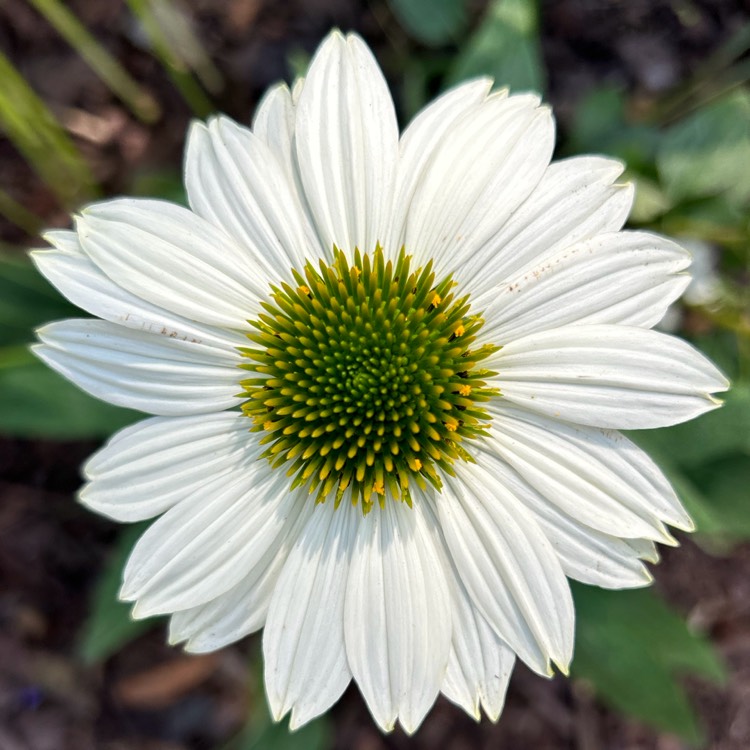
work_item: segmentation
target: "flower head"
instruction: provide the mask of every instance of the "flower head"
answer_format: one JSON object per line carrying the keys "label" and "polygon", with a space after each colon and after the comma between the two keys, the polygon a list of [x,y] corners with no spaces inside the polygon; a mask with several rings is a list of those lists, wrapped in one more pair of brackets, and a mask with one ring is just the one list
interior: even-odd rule
{"label": "flower head", "polygon": [[478,718],[480,707],[497,719],[516,655],[541,675],[567,669],[572,656],[574,615],[567,577],[611,588],[642,586],[651,580],[643,562],[658,559],[654,542],[674,543],[667,526],[690,530],[691,521],[656,465],[616,429],[660,427],[690,419],[718,405],[710,394],[728,386],[714,366],[686,343],[651,329],[687,285],[688,253],[653,233],[621,231],[632,202],[632,188],[616,182],[622,165],[601,157],[578,157],[550,164],[554,135],[551,113],[535,96],[490,92],[491,81],[475,80],[447,92],[417,116],[400,138],[391,97],[371,53],[357,36],[333,32],[321,46],[304,81],[270,90],[249,130],[222,116],[191,128],[184,167],[190,209],[152,200],[112,200],[87,207],[76,219],[75,231],[48,233],[53,249],[33,253],[40,271],[72,301],[97,318],[57,322],[39,329],[38,357],[95,396],[156,415],[115,435],[85,466],[84,505],[126,523],[159,516],[137,544],[125,571],[121,598],[135,602],[134,615],[171,614],[170,639],[195,652],[214,650],[263,627],[267,697],[277,720],[290,711],[293,728],[327,710],[354,678],[379,726],[415,731],[440,691]]}

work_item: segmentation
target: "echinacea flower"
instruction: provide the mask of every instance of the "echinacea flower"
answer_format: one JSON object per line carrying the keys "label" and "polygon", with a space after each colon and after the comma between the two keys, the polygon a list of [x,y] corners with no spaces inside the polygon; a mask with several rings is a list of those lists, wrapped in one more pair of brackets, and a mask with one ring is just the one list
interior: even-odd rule
{"label": "echinacea flower", "polygon": [[650,233],[621,231],[632,203],[632,187],[616,182],[623,166],[602,157],[576,157],[550,164],[555,132],[550,112],[536,96],[491,92],[491,80],[475,80],[450,90],[418,115],[400,138],[391,97],[375,60],[359,37],[333,32],[318,50],[304,82],[272,89],[259,107],[251,130],[220,116],[191,127],[184,166],[190,209],[154,200],[117,199],[91,205],[76,217],[75,230],[48,233],[53,249],[33,253],[40,271],[70,300],[96,317],[44,325],[35,350],[44,361],[94,396],[155,415],[120,432],[86,464],[81,503],[120,522],[159,517],[138,542],[126,567],[121,597],[135,603],[134,617],[170,613],[170,639],[195,652],[212,651],[264,627],[265,685],[273,715],[298,726],[329,709],[354,678],[379,726],[415,731],[440,692],[475,716],[499,717],[515,655],[541,675],[567,670],[573,651],[574,613],[567,577],[614,589],[649,584],[645,561],[657,561],[655,542],[675,543],[666,526],[690,530],[693,524],[658,468],[617,429],[671,426],[714,408],[728,381],[688,343],[651,329],[688,284],[689,255],[675,243]]}

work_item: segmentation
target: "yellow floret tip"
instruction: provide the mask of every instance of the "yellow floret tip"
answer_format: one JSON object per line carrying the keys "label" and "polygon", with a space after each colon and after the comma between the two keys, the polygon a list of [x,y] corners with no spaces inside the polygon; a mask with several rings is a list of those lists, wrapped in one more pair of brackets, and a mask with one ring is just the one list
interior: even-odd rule
{"label": "yellow floret tip", "polygon": [[442,300],[442,299],[439,294],[435,293],[431,301],[431,305],[435,307],[439,306],[441,304]]}
{"label": "yellow floret tip", "polygon": [[450,421],[445,423],[445,425],[446,429],[452,432],[457,430],[458,425],[456,422]]}
{"label": "yellow floret tip", "polygon": [[460,323],[453,332],[453,335],[456,337],[462,336],[464,334],[465,330],[464,326]]}
{"label": "yellow floret tip", "polygon": [[458,391],[459,395],[464,396],[468,396],[470,395],[472,391],[472,387],[469,385],[463,385],[459,386]]}
{"label": "yellow floret tip", "polygon": [[297,289],[298,292],[303,295],[309,295],[310,293],[310,288],[305,285],[300,285]]}

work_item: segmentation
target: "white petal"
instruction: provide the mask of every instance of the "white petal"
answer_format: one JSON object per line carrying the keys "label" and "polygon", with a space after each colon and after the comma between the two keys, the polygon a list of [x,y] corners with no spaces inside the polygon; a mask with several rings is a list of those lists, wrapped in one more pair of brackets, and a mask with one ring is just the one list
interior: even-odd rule
{"label": "white petal", "polygon": [[[485,439],[482,453],[474,455],[482,466],[520,502],[532,512],[541,529],[557,553],[564,571],[569,577],[592,585],[616,589],[646,586],[652,582],[652,576],[640,561],[638,555],[626,540],[596,530],[584,524],[576,517],[569,515],[554,500],[549,500],[538,492],[495,453],[502,453],[502,445],[494,446],[492,439]],[[659,526],[658,522],[652,521],[655,531]],[[632,467],[632,473],[641,478]],[[619,518],[623,513],[614,513]]]}
{"label": "white petal", "polygon": [[646,232],[620,232],[600,235],[567,248],[537,265],[531,267],[524,274],[507,280],[497,287],[492,300],[483,312],[487,324],[481,333],[487,340],[501,344],[541,330],[572,324],[590,324],[613,323],[650,328],[662,318],[668,306],[677,299],[689,282],[689,276],[683,272],[691,262],[689,254],[673,242]]}
{"label": "white petal", "polygon": [[267,461],[249,457],[240,470],[225,474],[207,483],[155,521],[140,539],[133,551],[124,572],[121,598],[137,602],[133,615],[143,617],[185,609],[210,601],[240,582],[263,558],[266,552],[274,545],[287,519],[300,513],[307,497],[299,492],[288,492],[289,478],[282,472],[272,470]]}
{"label": "white petal", "polygon": [[[648,562],[655,563],[659,563],[660,557],[657,547],[653,541],[645,539],[626,539],[624,540],[639,558]],[[691,523],[689,530],[694,530],[694,525]]]}
{"label": "white petal", "polygon": [[573,604],[568,584],[555,552],[530,513],[479,465],[462,463],[456,470],[456,478],[446,478],[443,490],[436,502],[442,530],[460,578],[473,603],[499,636],[533,669],[541,674],[552,674],[550,661],[566,671],[572,655],[574,620]]}
{"label": "white petal", "polygon": [[452,646],[445,677],[441,690],[447,697],[476,719],[480,719],[479,705],[483,707],[491,721],[497,721],[503,709],[508,684],[515,662],[515,653],[497,635],[484,618],[472,604],[463,584],[453,575],[452,580],[452,592],[453,627]]}
{"label": "white petal", "polygon": [[376,507],[360,522],[357,542],[350,567],[345,606],[345,639],[350,668],[374,719],[383,730],[390,731],[398,719],[407,732],[415,731],[436,698],[446,669],[451,637],[451,615],[445,570],[436,549],[437,542],[418,503],[411,509],[401,503],[387,502],[383,511]]}
{"label": "white petal", "polygon": [[291,94],[286,84],[280,84],[271,88],[263,97],[257,107],[253,121],[253,133],[268,146],[283,171],[294,194],[299,214],[298,220],[301,221],[308,249],[307,257],[316,258],[330,258],[332,247],[322,245],[314,226],[308,203],[303,191],[296,154],[295,139],[296,100],[301,92],[303,79],[298,79]]}
{"label": "white petal", "polygon": [[274,720],[279,721],[288,711],[292,711],[290,728],[294,729],[326,711],[341,695],[351,680],[344,641],[344,605],[350,560],[358,526],[362,519],[361,510],[345,499],[337,510],[331,500],[316,508],[291,550],[274,592],[263,636],[264,668],[266,691]]}
{"label": "white petal", "polygon": [[211,414],[181,417],[157,417],[137,423],[120,431],[87,461],[82,470],[87,481],[78,498],[87,507],[118,521],[133,522],[159,515],[212,479],[232,470],[242,470],[247,455],[256,439],[249,434],[250,422],[241,412],[220,412]]}
{"label": "white petal", "polygon": [[234,353],[237,347],[247,345],[247,339],[242,333],[200,324],[145,301],[116,284],[83,252],[76,232],[62,230],[45,234],[45,239],[55,245],[56,249],[32,251],[31,257],[39,271],[70,301],[92,315],[129,328],[165,337],[208,343]]}
{"label": "white petal", "polygon": [[114,404],[164,416],[179,416],[225,410],[241,402],[237,397],[243,372],[238,367],[240,356],[202,342],[160,337],[138,331],[133,331],[105,321],[82,319],[51,323],[37,330],[37,334],[43,343],[32,347],[35,354],[51,367],[92,395]]}
{"label": "white petal", "polygon": [[444,137],[421,175],[409,207],[404,235],[407,250],[433,259],[438,277],[454,271],[461,280],[460,270],[476,252],[498,232],[514,211],[534,189],[549,163],[554,142],[554,125],[548,108],[539,106],[538,98],[528,95],[511,96],[492,95],[476,109],[465,113]]}
{"label": "white petal", "polygon": [[384,242],[390,216],[398,145],[398,127],[388,87],[370,51],[358,36],[350,35],[345,38],[338,32],[333,32],[321,46],[312,61],[297,107],[295,130],[298,162],[303,186],[323,247],[330,248],[334,245],[351,254],[356,246],[364,252],[372,252],[377,242]]}
{"label": "white petal", "polygon": [[486,360],[486,366],[500,373],[492,380],[507,400],[546,415],[586,425],[619,429],[637,429],[667,426],[691,419],[718,406],[719,402],[708,394],[728,389],[728,381],[701,353],[683,341],[655,331],[616,325],[578,325],[538,332],[512,342]]}
{"label": "white petal", "polygon": [[634,195],[632,185],[613,185],[624,169],[620,162],[595,156],[581,156],[552,163],[527,199],[485,244],[472,255],[457,273],[457,278],[474,294],[474,301],[484,306],[493,296],[493,288],[503,280],[519,274],[569,246],[598,234],[617,231],[623,226],[631,208]]}
{"label": "white petal", "polygon": [[272,279],[288,272],[291,267],[302,268],[309,257],[300,211],[296,210],[296,196],[293,186],[272,152],[263,141],[249,130],[222,116],[210,119],[207,126],[197,122],[191,127],[185,160],[185,181],[191,208],[196,213],[224,230],[240,243],[267,278]]}
{"label": "white petal", "polygon": [[224,231],[186,209],[166,202],[142,199],[116,199],[88,206],[75,223],[84,252],[116,283],[139,297],[165,309],[199,322],[220,327],[245,329],[247,320],[258,313],[260,300],[269,296],[269,282],[278,280],[278,276],[266,277],[249,252],[243,249]]}
{"label": "white petal", "polygon": [[661,522],[686,530],[693,529],[692,522],[665,477],[647,454],[621,434],[613,431],[572,425],[505,404],[489,404],[493,420],[490,430],[491,443],[489,449],[515,469],[550,505],[583,524],[608,535],[635,539],[642,538],[670,542]]}
{"label": "white petal", "polygon": [[252,126],[253,133],[264,142],[276,157],[278,163],[282,166],[291,182],[294,181],[293,161],[295,109],[288,86],[282,83],[272,87],[264,94],[255,111]]}
{"label": "white petal", "polygon": [[169,638],[171,645],[186,640],[185,650],[192,653],[205,653],[214,651],[236,641],[261,628],[265,624],[273,593],[292,544],[297,540],[315,507],[314,503],[303,497],[297,513],[289,516],[272,541],[268,543],[265,553],[238,583],[204,604],[176,612],[170,619]]}
{"label": "white petal", "polygon": [[[423,173],[428,166],[438,147],[446,135],[467,112],[476,112],[489,93],[492,83],[491,79],[484,78],[468,82],[451,89],[439,97],[416,116],[406,129],[401,138],[397,171],[396,198],[393,205],[393,214],[389,236],[383,243],[386,251],[392,254],[398,252],[405,240],[404,233],[413,198]],[[407,250],[411,253],[421,254],[421,247],[411,247]]]}

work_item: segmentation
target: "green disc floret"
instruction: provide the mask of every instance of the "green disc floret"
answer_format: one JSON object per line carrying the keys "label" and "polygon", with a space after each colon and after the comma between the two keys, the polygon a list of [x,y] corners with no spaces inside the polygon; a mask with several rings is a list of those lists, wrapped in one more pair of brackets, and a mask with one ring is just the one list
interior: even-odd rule
{"label": "green disc floret", "polygon": [[481,405],[496,393],[484,383],[490,372],[476,366],[497,348],[488,346],[471,349],[483,321],[480,315],[469,315],[468,296],[455,300],[451,276],[436,284],[431,262],[412,273],[411,258],[402,249],[396,262],[386,261],[380,245],[371,255],[356,251],[353,264],[336,248],[331,266],[321,260],[317,269],[309,262],[301,273],[292,270],[293,282],[275,286],[248,338],[257,346],[240,350],[250,361],[241,366],[255,374],[242,382],[247,399],[242,410],[254,420],[252,430],[265,433],[260,442],[268,446],[263,455],[276,467],[286,465],[294,487],[306,484],[321,503],[334,493],[337,506],[348,487],[366,513],[377,498],[382,505],[386,497],[411,503],[410,482],[442,488],[439,469],[452,475],[455,459],[472,460],[463,443],[484,432],[489,417]]}

